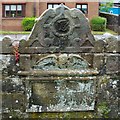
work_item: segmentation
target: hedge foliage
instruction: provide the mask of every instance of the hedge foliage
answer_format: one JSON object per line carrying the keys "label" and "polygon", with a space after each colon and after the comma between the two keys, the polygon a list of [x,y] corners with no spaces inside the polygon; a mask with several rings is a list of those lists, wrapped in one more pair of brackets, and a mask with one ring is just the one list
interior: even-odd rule
{"label": "hedge foliage", "polygon": [[31,31],[35,23],[35,19],[37,18],[34,17],[25,17],[22,21],[22,26],[24,31]]}
{"label": "hedge foliage", "polygon": [[107,21],[106,18],[102,17],[95,17],[93,18],[92,18],[90,22],[91,28],[93,31],[105,31],[106,29],[106,25]]}

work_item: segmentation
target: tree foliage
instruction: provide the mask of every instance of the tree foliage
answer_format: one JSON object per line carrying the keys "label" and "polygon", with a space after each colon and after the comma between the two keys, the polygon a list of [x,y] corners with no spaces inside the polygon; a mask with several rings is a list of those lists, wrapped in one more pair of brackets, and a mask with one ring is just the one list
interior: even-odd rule
{"label": "tree foliage", "polygon": [[107,12],[109,12],[110,8],[113,7],[113,0],[110,0],[110,2],[105,2],[100,4],[100,11]]}

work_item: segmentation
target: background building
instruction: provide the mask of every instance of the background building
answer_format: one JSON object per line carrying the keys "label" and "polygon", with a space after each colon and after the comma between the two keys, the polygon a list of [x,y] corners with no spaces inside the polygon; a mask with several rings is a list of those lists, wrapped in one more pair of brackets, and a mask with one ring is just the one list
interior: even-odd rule
{"label": "background building", "polygon": [[[94,16],[98,16],[98,11],[99,3],[97,2],[90,2],[90,0],[86,0],[84,3],[84,0],[56,0],[58,1],[52,0],[8,0],[1,0],[0,3],[0,28],[1,30],[10,31],[21,31],[22,29],[22,27],[21,22],[24,17],[32,17],[34,16],[39,17],[46,9],[51,8],[57,7],[58,5],[62,3],[69,7],[70,8],[77,8],[81,10],[89,19],[93,18]],[[29,1],[31,2],[28,2]]]}

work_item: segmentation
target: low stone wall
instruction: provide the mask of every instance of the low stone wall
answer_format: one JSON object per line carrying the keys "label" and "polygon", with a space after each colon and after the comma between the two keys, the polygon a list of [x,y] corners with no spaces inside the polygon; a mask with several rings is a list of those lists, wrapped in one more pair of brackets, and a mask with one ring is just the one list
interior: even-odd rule
{"label": "low stone wall", "polygon": [[120,34],[120,26],[119,22],[120,16],[115,15],[107,13],[105,13],[101,12],[100,15],[102,17],[108,18],[107,19],[107,27],[112,30]]}
{"label": "low stone wall", "polygon": [[[2,75],[1,79],[2,85],[2,114],[3,118],[22,118],[20,119],[27,118],[44,118],[44,119],[48,118],[52,120],[54,118],[62,119],[73,118],[118,118],[119,116],[119,107],[118,103],[119,99],[119,85],[120,75],[119,77],[120,69],[120,56],[119,51],[120,53],[119,44],[120,46],[120,41],[118,40],[113,36],[112,37],[101,39],[95,41],[95,48],[91,51],[87,51],[83,53],[79,53],[79,55],[83,57],[84,59],[90,63],[92,67],[96,69],[99,73],[97,77],[96,84],[97,88],[96,95],[97,100],[96,98],[95,110],[92,112],[89,111],[85,112],[80,111],[78,112],[54,112],[50,113],[48,112],[38,113],[30,112],[26,112],[27,106],[28,100],[27,102],[26,89],[26,85],[27,81],[24,81],[21,76],[21,79],[18,75],[17,72],[21,70],[21,71],[25,69],[30,69],[32,64],[33,64],[35,57],[41,56],[46,56],[46,54],[35,54],[31,54],[27,53],[27,50],[24,54],[20,47],[19,48],[20,55],[20,59],[18,63],[15,62],[16,59],[13,51],[14,51],[13,47],[11,46],[12,42],[9,38],[4,38],[1,44],[2,44],[2,51],[0,55],[0,63],[2,67],[1,69]],[[44,96],[45,95],[46,97],[46,93],[42,95]],[[53,88],[49,88],[50,91]],[[23,42],[23,39],[22,41],[19,42]]]}

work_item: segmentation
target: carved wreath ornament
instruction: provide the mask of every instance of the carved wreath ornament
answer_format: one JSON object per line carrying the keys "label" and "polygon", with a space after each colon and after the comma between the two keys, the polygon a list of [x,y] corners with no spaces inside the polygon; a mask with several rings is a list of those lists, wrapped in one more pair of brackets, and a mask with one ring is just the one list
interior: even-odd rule
{"label": "carved wreath ornament", "polygon": [[57,69],[55,70],[66,69],[84,69],[89,67],[89,63],[78,55],[74,54],[68,54],[70,55],[64,54],[59,55],[61,56],[57,56],[53,54],[54,55],[48,55],[48,56],[41,59],[35,64],[37,65],[34,65],[34,69],[43,70],[53,70]]}

